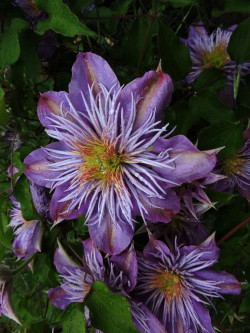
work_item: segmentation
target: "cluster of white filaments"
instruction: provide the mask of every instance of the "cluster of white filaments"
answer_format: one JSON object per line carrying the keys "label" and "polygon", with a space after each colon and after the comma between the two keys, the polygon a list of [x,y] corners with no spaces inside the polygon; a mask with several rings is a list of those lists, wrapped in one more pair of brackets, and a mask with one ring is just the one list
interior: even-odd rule
{"label": "cluster of white filaments", "polygon": [[82,93],[82,102],[85,113],[77,111],[65,93],[70,109],[67,113],[64,109],[65,105],[61,104],[60,110],[61,114],[55,117],[49,118],[53,125],[52,129],[46,130],[49,135],[65,144],[65,152],[49,148],[45,149],[54,161],[49,164],[49,168],[57,174],[51,185],[52,190],[65,183],[70,183],[61,202],[70,202],[66,210],[80,209],[81,205],[88,199],[88,207],[86,216],[89,224],[100,223],[107,213],[115,224],[119,221],[125,221],[133,225],[132,210],[133,204],[131,199],[132,195],[136,201],[142,217],[147,211],[142,202],[142,196],[145,203],[149,197],[163,198],[165,192],[159,182],[172,182],[159,176],[153,169],[154,167],[167,168],[173,169],[173,159],[169,159],[169,149],[164,151],[157,155],[150,151],[155,142],[166,129],[168,125],[161,128],[156,128],[160,121],[155,121],[155,112],[153,112],[139,128],[134,129],[137,109],[134,97],[131,92],[130,110],[125,115],[122,107],[119,102],[119,97],[122,88],[116,90],[115,85],[109,92],[103,85],[99,84],[100,92],[94,97],[93,86],[89,88],[89,103]]}
{"label": "cluster of white filaments", "polygon": [[[220,289],[216,281],[200,279],[195,276],[195,272],[199,271],[208,267],[215,263],[215,260],[202,260],[203,253],[198,248],[187,254],[181,254],[179,249],[176,244],[175,249],[175,254],[171,253],[166,255],[161,248],[157,246],[158,253],[155,257],[154,263],[143,258],[138,258],[139,266],[139,271],[138,282],[139,294],[146,296],[146,304],[156,316],[162,313],[162,320],[165,326],[167,323],[172,325],[172,330],[175,331],[174,327],[179,320],[185,328],[194,327],[194,333],[197,333],[199,327],[206,332],[191,300],[205,304],[211,304],[209,297],[221,297],[218,293]],[[202,300],[198,295],[202,295],[206,300]]]}
{"label": "cluster of white filaments", "polygon": [[192,69],[188,76],[189,80],[192,81],[196,79],[199,75],[201,71],[207,68],[213,67],[218,68],[223,68],[229,76],[228,78],[233,78],[233,72],[237,69],[236,63],[230,60],[230,58],[227,52],[227,48],[232,32],[231,30],[223,30],[218,28],[209,36],[205,34],[191,38],[187,40],[187,45],[190,51],[190,55],[192,60]]}

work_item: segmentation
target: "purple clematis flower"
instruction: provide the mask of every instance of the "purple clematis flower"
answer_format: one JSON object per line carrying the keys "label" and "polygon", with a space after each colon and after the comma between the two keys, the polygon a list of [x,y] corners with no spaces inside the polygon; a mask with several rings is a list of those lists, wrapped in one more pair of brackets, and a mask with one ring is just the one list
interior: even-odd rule
{"label": "purple clematis flower", "polygon": [[[44,230],[43,226],[40,225],[40,221],[36,220],[26,221],[23,217],[21,209],[20,204],[12,195],[11,200],[14,206],[10,213],[11,220],[9,226],[13,227],[15,231],[14,230],[15,238],[13,244],[14,252],[18,258],[22,258],[27,259],[34,253],[41,251],[41,241]],[[49,201],[45,191],[44,187],[39,186],[31,182],[30,187],[34,205],[39,215],[43,218],[47,220],[49,219]]]}
{"label": "purple clematis flower", "polygon": [[69,92],[48,92],[41,95],[38,105],[38,116],[42,124],[49,129],[45,131],[58,141],[32,152],[23,162],[27,165],[25,173],[28,178],[38,184],[55,190],[51,200],[50,213],[56,224],[65,219],[77,218],[81,214],[86,215],[91,237],[102,250],[110,254],[118,254],[128,246],[133,236],[135,216],[139,215],[152,221],[169,222],[172,216],[179,211],[179,201],[175,193],[170,187],[203,177],[212,170],[216,161],[215,153],[202,153],[184,136],[179,135],[170,139],[159,136],[166,131],[167,126],[159,127],[163,114],[163,109],[169,104],[173,89],[172,79],[160,70],[147,72],[142,78],[136,79],[124,87],[121,87],[114,73],[104,59],[91,53],[79,53],[72,70],[72,79],[69,85]]}
{"label": "purple clematis flower", "polygon": [[239,193],[250,201],[250,139],[248,139],[244,146],[241,148],[234,154],[219,162],[218,163],[214,171],[221,173],[227,177],[215,183],[214,187],[215,191],[232,193],[234,187],[236,187]]}
{"label": "purple clematis flower", "polygon": [[101,254],[94,245],[92,239],[83,241],[84,252],[83,259],[83,266],[77,265],[66,253],[60,243],[56,251],[54,261],[56,268],[63,280],[62,284],[55,288],[49,290],[48,295],[50,302],[61,309],[65,309],[67,305],[73,302],[83,302],[85,297],[90,290],[91,286],[94,281],[104,281],[111,291],[122,294],[127,298],[130,304],[133,323],[142,333],[166,333],[165,329],[152,313],[148,310],[146,306],[130,297],[129,294],[135,287],[137,279],[137,265],[136,254],[132,245],[129,250],[117,256],[110,257],[108,261],[109,269],[109,274],[106,272]]}
{"label": "purple clematis flower", "polygon": [[214,333],[208,309],[207,310],[206,305],[211,303],[210,297],[220,297],[220,294],[239,294],[241,290],[240,284],[232,275],[222,271],[216,271],[210,268],[218,260],[219,250],[215,244],[214,233],[198,246],[179,246],[175,244],[173,252],[161,241],[155,239],[150,234],[150,241],[144,250],[142,255],[138,259],[138,284],[134,290],[137,294],[138,298],[146,301],[147,306],[164,325],[167,330],[171,333],[190,332],[195,333],[200,332],[204,332]]}
{"label": "purple clematis flower", "polygon": [[17,6],[22,9],[23,12],[26,19],[30,24],[31,29],[35,30],[37,27],[38,22],[44,20],[48,18],[48,14],[47,13],[43,11],[38,9],[34,0],[15,0],[14,3]]}
{"label": "purple clematis flower", "polygon": [[[233,81],[234,76],[237,74],[238,70],[237,64],[231,60],[227,52],[227,47],[231,36],[237,25],[235,25],[225,30],[218,28],[209,36],[201,21],[193,24],[189,27],[189,32],[188,39],[180,39],[189,49],[192,62],[192,69],[186,78],[186,82],[191,85],[195,79],[199,76],[201,72],[205,69],[215,67],[213,68],[223,69],[229,81]],[[241,77],[246,76],[250,71],[250,62],[245,62],[242,66]]]}

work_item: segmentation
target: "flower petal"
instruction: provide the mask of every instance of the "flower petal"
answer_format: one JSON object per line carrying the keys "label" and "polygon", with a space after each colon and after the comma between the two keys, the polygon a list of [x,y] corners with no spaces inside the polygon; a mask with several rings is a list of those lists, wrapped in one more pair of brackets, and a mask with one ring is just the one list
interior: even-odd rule
{"label": "flower petal", "polygon": [[68,93],[67,93],[63,91],[57,92],[53,91],[49,91],[42,94],[41,94],[40,98],[38,102],[38,107],[37,109],[38,117],[40,121],[45,127],[50,128],[54,128],[54,125],[52,120],[50,119],[56,119],[56,116],[61,116],[61,110],[62,110],[64,114],[70,112],[70,107],[67,99]]}
{"label": "flower petal", "polygon": [[194,180],[206,177],[212,170],[216,163],[216,154],[219,150],[214,150],[210,152],[203,152],[197,149],[192,143],[192,142],[182,135],[178,135],[169,139],[165,139],[159,138],[154,146],[153,151],[159,153],[167,149],[170,149],[169,154],[171,158],[176,158],[173,163],[174,169],[161,169],[157,170],[168,179],[180,185],[186,182],[191,182]]}
{"label": "flower petal", "polygon": [[79,96],[78,101],[74,97],[74,103],[77,108],[81,110],[82,99],[80,96],[80,91],[82,92],[89,105],[89,89],[94,83],[93,92],[95,96],[100,92],[99,84],[102,84],[109,91],[112,87],[116,86],[116,89],[119,89],[120,85],[118,80],[115,74],[107,62],[101,57],[97,55],[90,52],[84,53],[79,53],[75,62],[72,68],[72,77],[71,81],[69,85],[69,91],[70,95],[75,96]]}
{"label": "flower petal", "polygon": [[125,252],[119,255],[111,257],[110,262],[116,263],[118,267],[119,271],[121,271],[126,275],[127,279],[129,282],[128,287],[124,290],[128,293],[133,290],[137,282],[137,278],[138,268],[135,250],[133,244],[132,244],[129,249]]}
{"label": "flower petal", "polygon": [[88,224],[89,232],[91,237],[99,248],[103,251],[107,253],[112,255],[116,255],[120,253],[125,249],[126,249],[131,241],[133,236],[134,230],[129,223],[121,221],[117,221],[115,224],[112,219],[108,213],[105,214],[101,223],[97,226],[95,221],[89,220]]}
{"label": "flower petal", "polygon": [[59,286],[55,287],[57,288],[53,288],[49,290],[48,295],[49,301],[55,306],[63,310],[72,302],[68,297],[68,296],[64,290]]}
{"label": "flower petal", "polygon": [[68,256],[68,255],[65,251],[60,242],[58,240],[58,247],[55,252],[54,260],[54,264],[58,272],[63,275],[67,275],[70,270],[74,269],[79,266]]}
{"label": "flower petal", "polygon": [[67,150],[67,146],[60,142],[56,142],[48,145],[44,148],[40,148],[32,152],[25,158],[23,163],[26,165],[25,174],[28,179],[39,185],[47,187],[51,187],[51,183],[59,174],[59,172],[54,171],[49,168],[49,164],[53,158],[44,150],[47,148],[63,151]]}
{"label": "flower petal", "polygon": [[137,104],[137,113],[136,118],[133,129],[135,130],[141,126],[148,118],[152,116],[152,112],[155,112],[156,116],[156,120],[163,120],[163,112],[164,108],[168,106],[171,100],[172,95],[173,91],[173,85],[172,80],[169,75],[164,73],[160,69],[156,71],[150,71],[145,73],[143,77],[135,79],[124,87],[121,92],[120,96],[121,102],[125,112],[125,118],[130,113],[131,97],[131,92],[134,97]]}
{"label": "flower petal", "polygon": [[202,304],[198,302],[193,299],[192,298],[192,302],[195,309],[198,315],[201,322],[202,322],[203,326],[206,330],[202,330],[202,333],[213,333],[215,332],[212,326],[211,319],[209,314],[209,310],[205,308]]}
{"label": "flower petal", "polygon": [[210,269],[203,269],[205,270],[198,271],[195,275],[202,279],[210,280],[215,281],[220,283],[216,285],[220,288],[219,292],[225,294],[232,294],[237,295],[241,293],[241,285],[237,279],[232,275],[226,272],[222,271],[217,271]]}

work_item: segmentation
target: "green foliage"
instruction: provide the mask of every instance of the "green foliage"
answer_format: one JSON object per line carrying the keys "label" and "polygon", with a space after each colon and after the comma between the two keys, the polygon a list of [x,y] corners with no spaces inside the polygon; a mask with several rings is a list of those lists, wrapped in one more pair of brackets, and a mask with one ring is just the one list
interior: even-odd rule
{"label": "green foliage", "polygon": [[90,291],[85,300],[88,307],[90,311],[90,317],[92,325],[96,328],[99,329],[105,333],[140,333],[134,326],[132,322],[129,304],[125,297],[121,295],[112,293],[106,286],[103,282],[97,281],[93,283]]}
{"label": "green foliage", "polygon": [[44,0],[36,0],[37,7],[43,10],[49,14],[49,18],[46,20],[38,22],[38,30],[42,35],[46,30],[51,29],[58,33],[59,33],[65,36],[73,37],[76,35],[83,35],[95,37],[95,33],[88,28],[78,20],[78,19],[61,0],[46,1]]}
{"label": "green foliage", "polygon": [[14,191],[14,196],[18,202],[20,202],[23,218],[28,221],[32,220],[40,218],[39,217],[34,208],[31,193],[30,194],[29,182],[26,177],[23,174],[16,183]]}
{"label": "green foliage", "polygon": [[226,147],[217,155],[221,158],[224,158],[230,155],[235,153],[239,148],[243,146],[242,131],[242,124],[239,122],[232,122],[224,120],[225,121],[221,121],[213,122],[213,124],[201,130],[198,137],[199,143],[199,149],[205,150],[212,149],[212,147]]}
{"label": "green foliage", "polygon": [[229,44],[227,49],[231,59],[235,61],[236,61],[237,64],[242,64],[246,61],[250,61],[250,17],[239,24],[238,26],[232,34]]}
{"label": "green foliage", "polygon": [[6,29],[0,36],[0,68],[2,68],[8,65],[15,63],[18,59],[20,55],[20,49],[18,37],[18,33],[24,29],[28,28],[28,23],[25,21],[19,18],[14,18],[11,22],[10,26],[6,28]]}
{"label": "green foliage", "polygon": [[170,27],[169,27],[161,21],[159,19],[159,27],[158,44],[161,57],[162,61],[163,70],[170,74],[171,77],[176,80],[184,79],[186,75],[190,72],[191,68],[191,61],[189,51],[186,46],[182,43]]}
{"label": "green foliage", "polygon": [[72,333],[70,332],[79,333],[85,333],[86,331],[86,323],[84,313],[84,309],[82,305],[77,303],[76,304],[72,303],[66,309],[63,313],[61,318],[62,322],[62,326],[63,328],[62,333]]}

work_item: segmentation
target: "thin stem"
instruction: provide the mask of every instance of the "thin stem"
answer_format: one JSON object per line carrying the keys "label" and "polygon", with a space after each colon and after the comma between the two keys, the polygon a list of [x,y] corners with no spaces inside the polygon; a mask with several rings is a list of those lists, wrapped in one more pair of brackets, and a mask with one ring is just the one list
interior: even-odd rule
{"label": "thin stem", "polygon": [[231,230],[217,242],[217,244],[218,246],[222,244],[225,240],[231,236],[242,227],[248,223],[249,221],[250,223],[250,217],[248,217],[248,218],[239,224]]}
{"label": "thin stem", "polygon": [[11,177],[10,177],[11,179],[10,192],[6,198],[8,198],[12,195],[14,190],[13,173],[13,161],[14,147],[17,134],[17,128],[14,122],[10,123],[13,125],[14,129],[14,134],[13,139],[11,145],[11,158],[10,173]]}
{"label": "thin stem", "polygon": [[12,271],[13,276],[14,275],[16,274],[25,268],[34,258],[36,254],[35,253],[33,254],[24,262],[18,267]]}

